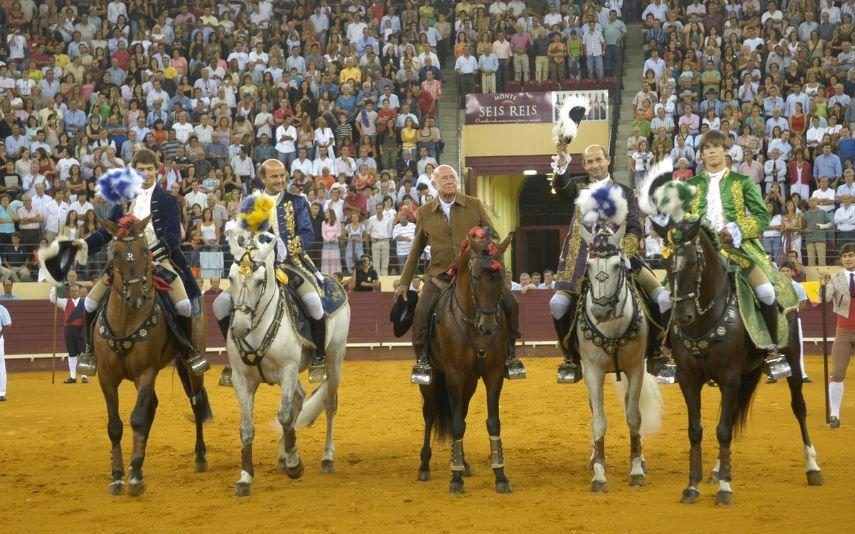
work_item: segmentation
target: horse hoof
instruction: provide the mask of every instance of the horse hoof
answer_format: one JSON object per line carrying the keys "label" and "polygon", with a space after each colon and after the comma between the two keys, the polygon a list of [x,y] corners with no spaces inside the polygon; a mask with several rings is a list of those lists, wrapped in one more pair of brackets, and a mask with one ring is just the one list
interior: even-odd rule
{"label": "horse hoof", "polygon": [[245,497],[250,496],[251,492],[251,484],[247,483],[239,483],[241,482],[235,484],[234,496],[239,497]]}
{"label": "horse hoof", "polygon": [[717,491],[715,503],[718,506],[728,506],[732,505],[733,501],[732,496],[732,492],[724,491]]}
{"label": "horse hoof", "polygon": [[201,460],[203,461],[196,461],[195,464],[195,472],[199,473],[203,473],[208,471],[208,464],[206,460]]}
{"label": "horse hoof", "polygon": [[718,474],[717,472],[713,471],[710,476],[708,482],[710,484],[717,484],[719,483],[719,479]]}
{"label": "horse hoof", "polygon": [[321,460],[321,473],[326,474],[332,474],[335,472],[334,461],[332,460]]}
{"label": "horse hoof", "polygon": [[112,482],[112,483],[108,485],[108,493],[113,496],[118,496],[124,493],[125,486],[124,482],[120,480],[117,480]]}
{"label": "horse hoof", "polygon": [[496,492],[500,494],[509,494],[513,492],[511,487],[508,481],[496,481]]}
{"label": "horse hoof", "polygon": [[301,459],[298,464],[294,467],[290,467],[286,466],[285,471],[286,475],[291,479],[299,479],[303,474],[304,470],[304,466]]}
{"label": "horse hoof", "polygon": [[449,490],[449,494],[460,495],[464,493],[463,482],[458,482],[452,481],[450,484]]}
{"label": "horse hoof", "polygon": [[128,495],[134,497],[138,497],[143,495],[146,490],[146,486],[145,482],[141,482],[137,483],[132,483],[128,485]]}
{"label": "horse hoof", "polygon": [[813,471],[807,471],[806,474],[809,487],[810,486],[822,486],[824,483],[822,472],[818,470]]}
{"label": "horse hoof", "polygon": [[697,490],[692,488],[688,488],[683,491],[682,497],[680,502],[683,504],[696,504],[700,496],[700,492]]}
{"label": "horse hoof", "polygon": [[645,475],[631,475],[629,481],[629,487],[643,487],[646,483]]}
{"label": "horse hoof", "polygon": [[608,486],[606,481],[592,481],[591,486],[591,493],[603,494],[608,492]]}
{"label": "horse hoof", "polygon": [[419,470],[418,475],[418,481],[425,482],[429,481],[430,479],[430,471],[428,470]]}

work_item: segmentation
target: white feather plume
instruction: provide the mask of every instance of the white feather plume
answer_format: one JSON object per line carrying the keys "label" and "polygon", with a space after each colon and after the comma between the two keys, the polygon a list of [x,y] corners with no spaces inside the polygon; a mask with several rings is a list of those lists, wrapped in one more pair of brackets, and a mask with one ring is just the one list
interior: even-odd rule
{"label": "white feather plume", "polygon": [[686,215],[689,201],[697,192],[697,188],[684,182],[678,181],[671,181],[666,183],[655,191],[653,195],[659,213],[668,215],[674,222],[681,222]]}
{"label": "white feather plume", "polygon": [[619,225],[625,222],[628,212],[628,203],[620,187],[604,180],[592,187],[581,190],[575,203],[579,207],[583,224],[590,226],[599,223],[613,223]]}
{"label": "white feather plume", "polygon": [[645,176],[641,183],[638,193],[638,204],[641,211],[650,216],[656,216],[659,212],[656,200],[653,196],[652,187],[657,178],[668,173],[673,173],[673,160],[669,157],[665,157],[661,161],[654,164]]}
{"label": "white feather plume", "polygon": [[569,112],[576,107],[583,107],[586,115],[590,107],[590,103],[587,97],[579,95],[570,95],[563,100],[558,112],[558,117],[553,129],[553,139],[556,144],[561,143],[568,143],[577,136],[579,124],[570,118]]}

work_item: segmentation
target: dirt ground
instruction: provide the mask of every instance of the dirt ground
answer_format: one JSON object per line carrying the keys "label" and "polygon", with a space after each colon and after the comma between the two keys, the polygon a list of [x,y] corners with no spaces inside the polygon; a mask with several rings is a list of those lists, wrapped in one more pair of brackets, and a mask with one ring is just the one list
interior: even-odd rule
{"label": "dirt ground", "polygon": [[[239,471],[238,407],[232,391],[209,384],[215,418],[206,428],[210,472],[194,474],[191,412],[176,375],[162,374],[157,385],[160,402],[144,467],[149,492],[139,498],[108,496],[109,452],[104,404],[97,384],[51,385],[49,373],[11,374],[7,401],[0,406],[0,507],[4,512],[2,532],[78,532],[95,529],[111,532],[230,532],[251,530],[313,532],[459,532],[464,531],[627,532],[843,532],[855,524],[855,470],[850,451],[855,438],[855,394],[846,396],[840,430],[832,431],[824,426],[821,360],[810,357],[807,369],[816,381],[806,386],[810,427],[826,482],[824,487],[807,487],[800,440],[785,384],[759,386],[747,434],[734,444],[734,505],[727,510],[713,506],[715,486],[703,484],[701,502],[691,506],[677,503],[687,479],[688,455],[685,409],[677,386],[662,387],[666,410],[662,433],[644,441],[649,483],[643,488],[628,488],[628,433],[612,387],[607,388],[609,427],[606,442],[610,492],[604,496],[589,493],[589,416],[584,385],[555,384],[556,358],[528,359],[528,380],[505,383],[502,418],[507,473],[515,492],[511,495],[496,495],[489,466],[483,388],[472,401],[465,447],[475,472],[465,483],[466,495],[449,496],[448,444],[434,446],[433,479],[425,484],[416,481],[422,426],[420,393],[408,383],[409,361],[348,362],[345,366],[336,431],[337,461],[334,475],[321,475],[319,462],[325,425],[322,421],[297,435],[307,472],[296,482],[276,472],[278,434],[273,427],[279,388],[266,387],[257,394],[255,456],[256,474],[252,497],[240,499],[231,496]],[[718,391],[704,388],[705,469],[714,464]],[[120,391],[126,432],[123,443],[127,465],[131,443],[129,414],[136,394],[127,382]],[[219,367],[208,375],[214,383]]]}

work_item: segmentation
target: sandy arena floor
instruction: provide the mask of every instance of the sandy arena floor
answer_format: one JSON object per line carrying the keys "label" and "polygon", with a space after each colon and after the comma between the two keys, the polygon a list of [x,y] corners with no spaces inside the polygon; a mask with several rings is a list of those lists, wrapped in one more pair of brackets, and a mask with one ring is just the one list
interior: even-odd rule
{"label": "sandy arena floor", "polygon": [[[409,361],[355,362],[346,363],[338,415],[336,474],[320,475],[319,467],[324,427],[323,421],[297,435],[306,470],[302,479],[294,482],[276,472],[277,434],[273,427],[279,388],[263,388],[257,396],[255,453],[256,475],[252,496],[242,500],[232,496],[233,483],[239,476],[238,407],[232,390],[215,386],[219,368],[208,375],[215,420],[207,426],[209,473],[193,473],[193,425],[187,420],[191,413],[177,376],[162,374],[157,385],[160,403],[149,443],[145,472],[149,492],[139,498],[108,496],[109,452],[104,403],[97,384],[51,385],[49,373],[11,374],[7,402],[0,405],[0,507],[4,512],[2,532],[79,532],[96,529],[108,532],[239,532],[291,530],[301,532],[406,532],[521,531],[528,528],[540,532],[841,532],[855,525],[855,468],[850,451],[855,438],[855,395],[850,393],[843,404],[843,427],[833,432],[824,426],[821,360],[812,357],[807,368],[816,381],[806,386],[810,428],[825,477],[825,487],[806,486],[801,445],[785,384],[759,386],[747,434],[734,444],[734,506],[727,510],[713,506],[715,487],[703,484],[701,503],[691,506],[677,503],[687,479],[688,453],[685,410],[677,385],[662,388],[667,408],[662,433],[645,441],[649,484],[639,489],[628,487],[628,433],[612,387],[607,388],[610,425],[606,440],[610,491],[607,495],[590,495],[587,463],[590,435],[585,386],[555,384],[556,358],[527,360],[529,379],[505,384],[502,419],[507,468],[514,495],[496,495],[489,466],[483,388],[473,398],[465,449],[476,473],[466,481],[465,496],[448,495],[448,445],[434,446],[433,479],[425,484],[416,481],[422,426],[420,394],[408,381]],[[714,464],[718,391],[705,388],[705,470]],[[121,390],[125,459],[128,463],[132,435],[127,421],[136,394],[127,382]]]}

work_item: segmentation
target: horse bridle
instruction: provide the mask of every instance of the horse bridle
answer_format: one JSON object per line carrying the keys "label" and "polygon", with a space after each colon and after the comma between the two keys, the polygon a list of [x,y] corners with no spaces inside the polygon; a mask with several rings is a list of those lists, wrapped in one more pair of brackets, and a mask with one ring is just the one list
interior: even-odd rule
{"label": "horse bridle", "polygon": [[[620,268],[618,275],[618,279],[614,293],[608,296],[596,297],[592,294],[590,296],[591,300],[596,304],[603,307],[616,307],[621,298],[621,293],[626,282],[626,268]],[[605,259],[610,257],[616,250],[622,259],[623,256],[616,247],[612,247],[603,251],[589,251],[589,257],[592,256],[598,259]],[[594,277],[599,283],[605,283],[611,276],[604,271],[599,271]]]}
{"label": "horse bridle", "polygon": [[[670,229],[668,233],[667,241],[663,248],[663,257],[672,263],[672,267],[669,272],[672,283],[671,301],[675,304],[689,300],[693,300],[698,314],[702,316],[709,312],[713,308],[721,290],[716,289],[716,294],[710,299],[706,306],[701,305],[700,301],[701,287],[705,270],[705,264],[702,251],[699,245],[697,235],[690,243],[695,250],[697,269],[697,274],[694,291],[682,296],[677,294],[677,283],[676,274],[685,267],[685,259],[683,255],[685,244],[675,244],[673,238],[674,229]],[[719,284],[723,287],[728,284]]]}
{"label": "horse bridle", "polygon": [[[238,299],[232,303],[232,310],[238,312],[247,313],[250,317],[250,331],[255,330],[273,301],[278,299],[279,295],[279,291],[273,291],[270,297],[264,307],[260,309],[245,303],[248,290],[248,281],[253,271],[265,265],[261,262],[253,260],[252,255],[252,249],[247,248],[238,266],[238,271],[243,278],[238,294]],[[267,287],[265,287],[261,294],[267,291]]]}
{"label": "horse bridle", "polygon": [[477,258],[477,254],[470,257],[468,264],[468,274],[471,291],[470,291],[475,309],[475,315],[474,319],[470,319],[465,312],[457,297],[456,292],[452,291],[452,295],[455,302],[462,315],[463,321],[475,327],[482,316],[494,316],[498,313],[502,300],[501,294],[492,308],[486,309],[481,308],[478,298],[477,286],[478,280],[474,277],[472,267],[473,263]]}
{"label": "horse bridle", "polygon": [[[122,292],[122,298],[126,303],[129,298],[130,287],[140,283],[145,301],[149,299],[152,286],[147,277],[146,272],[149,268],[148,262],[146,262],[146,268],[140,276],[136,271],[136,257],[132,251],[128,251],[125,256],[124,260],[129,266],[129,275],[125,277],[125,273],[121,272]],[[140,239],[144,239],[144,234],[140,233],[132,236],[126,236],[115,238],[119,241],[129,245]]]}

